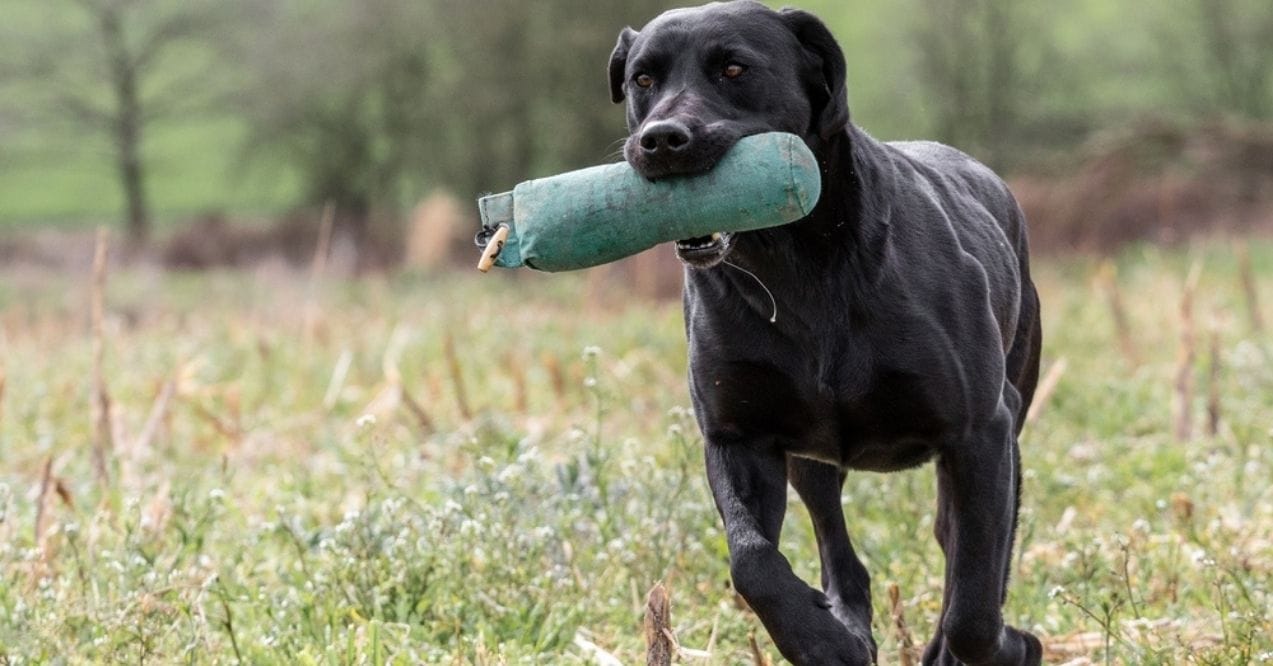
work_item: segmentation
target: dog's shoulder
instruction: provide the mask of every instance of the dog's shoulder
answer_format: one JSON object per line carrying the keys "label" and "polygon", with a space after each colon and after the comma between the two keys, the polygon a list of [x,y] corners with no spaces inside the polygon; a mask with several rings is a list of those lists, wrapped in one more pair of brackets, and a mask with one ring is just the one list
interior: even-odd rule
{"label": "dog's shoulder", "polygon": [[[1024,218],[1017,202],[1005,181],[989,167],[966,153],[953,147],[933,141],[904,141],[886,143],[899,164],[898,173],[902,183],[908,183],[942,208],[950,216],[965,223],[980,217],[976,209],[985,210],[1017,251],[1025,251],[1025,233]],[[963,225],[957,225],[963,231],[970,231]]]}
{"label": "dog's shoulder", "polygon": [[933,141],[899,141],[886,144],[920,174],[940,185],[953,186],[968,190],[983,199],[1000,199],[1011,196],[1004,181],[992,169],[966,153],[953,147]]}

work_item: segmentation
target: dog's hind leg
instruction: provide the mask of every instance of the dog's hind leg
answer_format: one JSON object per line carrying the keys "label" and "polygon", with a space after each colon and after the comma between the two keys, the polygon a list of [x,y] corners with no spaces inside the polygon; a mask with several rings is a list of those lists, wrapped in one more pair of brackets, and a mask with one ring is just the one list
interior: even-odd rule
{"label": "dog's hind leg", "polygon": [[1017,331],[1013,344],[1005,360],[1007,377],[1015,389],[1019,398],[1016,414],[1016,431],[1019,435],[1025,423],[1026,414],[1032,402],[1039,375],[1042,340],[1042,330],[1039,300],[1035,286],[1028,281],[1028,274],[1023,290]]}
{"label": "dog's hind leg", "polygon": [[821,562],[821,581],[824,592],[830,601],[833,614],[855,635],[870,645],[872,653],[876,655],[876,646],[871,633],[872,610],[868,572],[854,552],[846,527],[841,501],[841,491],[845,477],[844,472],[832,465],[804,458],[788,457],[788,473],[790,482],[805,503],[813,524]]}
{"label": "dog's hind leg", "polygon": [[1042,662],[1042,646],[1036,637],[1004,624],[1001,611],[1006,592],[1017,513],[1018,456],[1012,407],[1005,401],[1000,404],[995,417],[967,439],[944,450],[937,464],[939,503],[935,533],[947,558],[943,610],[938,635],[924,654],[924,665],[954,666],[959,664],[1005,666],[1036,666]]}
{"label": "dog's hind leg", "polygon": [[785,454],[771,441],[737,440],[721,442],[708,435],[706,449],[707,474],[717,507],[723,519],[730,553],[730,568],[735,587],[759,617],[783,656],[798,666],[849,664],[860,666],[873,663],[873,655],[867,644],[853,634],[831,613],[831,603],[822,591],[813,589],[798,578],[777,548],[786,506],[787,473]]}

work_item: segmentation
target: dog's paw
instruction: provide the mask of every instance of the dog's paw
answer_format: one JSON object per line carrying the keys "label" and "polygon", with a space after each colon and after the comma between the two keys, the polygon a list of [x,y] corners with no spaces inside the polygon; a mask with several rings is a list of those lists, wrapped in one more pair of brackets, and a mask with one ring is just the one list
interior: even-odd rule
{"label": "dog's paw", "polygon": [[872,657],[872,662],[876,661],[878,656],[878,649],[871,633],[869,615],[864,617],[857,614],[832,599],[831,613],[842,626],[852,635],[867,647]]}
{"label": "dog's paw", "polygon": [[[1038,638],[1029,633],[1005,625],[1003,639],[998,652],[991,661],[985,662],[997,666],[1041,666],[1043,653],[1042,645]],[[958,660],[947,647],[945,638],[940,635],[926,649],[922,659],[923,666],[965,666],[965,662]]]}
{"label": "dog's paw", "polygon": [[873,666],[876,662],[876,655],[874,641],[869,642],[851,634],[843,633],[829,642],[818,642],[805,646],[792,655],[783,654],[796,666],[836,665],[841,666]]}
{"label": "dog's paw", "polygon": [[1023,666],[1041,666],[1043,657],[1043,647],[1041,641],[1032,634],[1022,631],[1017,631],[1025,643],[1026,651],[1026,655],[1022,662]]}
{"label": "dog's paw", "polygon": [[854,666],[869,666],[876,663],[877,648],[868,628],[859,629],[845,623],[831,611],[831,602],[819,591],[813,591],[814,608],[805,608],[785,626],[781,637],[773,635],[784,656],[797,666],[815,666],[824,664]]}

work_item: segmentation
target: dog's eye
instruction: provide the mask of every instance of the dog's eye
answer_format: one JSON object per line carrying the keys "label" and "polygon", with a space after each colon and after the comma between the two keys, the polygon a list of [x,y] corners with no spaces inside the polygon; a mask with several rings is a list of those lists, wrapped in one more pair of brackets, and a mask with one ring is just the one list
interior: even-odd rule
{"label": "dog's eye", "polygon": [[654,84],[654,78],[647,74],[639,74],[634,79],[634,81],[639,88],[648,89]]}
{"label": "dog's eye", "polygon": [[746,67],[736,63],[731,63],[725,67],[722,73],[723,76],[728,79],[736,79],[743,75],[746,71]]}

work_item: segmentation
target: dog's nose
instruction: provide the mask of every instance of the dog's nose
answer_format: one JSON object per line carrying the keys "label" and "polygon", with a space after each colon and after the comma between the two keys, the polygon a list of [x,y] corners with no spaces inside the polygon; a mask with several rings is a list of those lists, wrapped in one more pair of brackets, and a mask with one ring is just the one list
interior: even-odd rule
{"label": "dog's nose", "polygon": [[689,146],[692,140],[692,136],[688,128],[683,124],[674,120],[662,120],[647,125],[642,132],[640,138],[640,146],[645,153],[652,156],[657,155],[663,155],[681,152]]}

